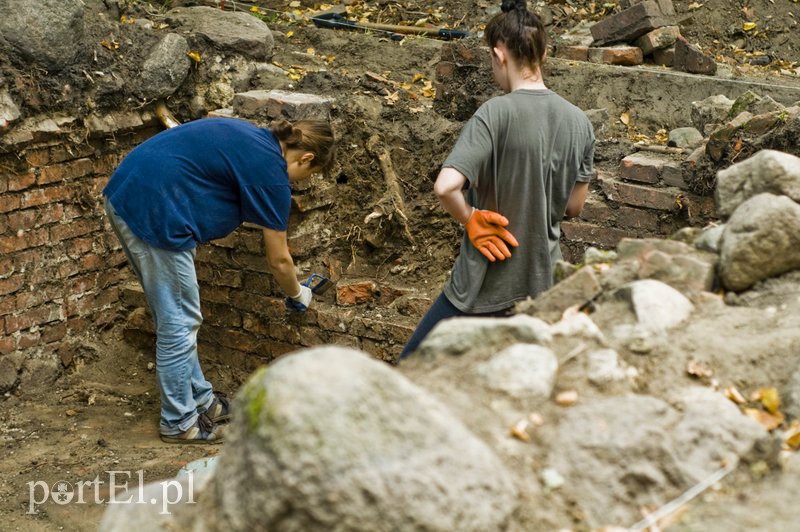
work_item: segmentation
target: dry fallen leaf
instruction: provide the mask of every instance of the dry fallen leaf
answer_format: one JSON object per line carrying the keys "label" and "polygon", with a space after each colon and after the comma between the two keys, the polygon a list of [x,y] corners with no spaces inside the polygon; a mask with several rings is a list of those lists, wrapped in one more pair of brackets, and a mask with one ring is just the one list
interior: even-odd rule
{"label": "dry fallen leaf", "polygon": [[196,63],[200,63],[202,58],[200,52],[199,52],[195,50],[190,50],[186,55],[190,58]]}
{"label": "dry fallen leaf", "polygon": [[710,378],[713,376],[714,372],[706,363],[692,359],[688,361],[686,370],[689,375],[702,379]]}
{"label": "dry fallen leaf", "polygon": [[745,397],[734,387],[729,387],[725,389],[725,394],[728,399],[740,405],[746,403]]}
{"label": "dry fallen leaf", "polygon": [[556,396],[555,401],[558,405],[567,407],[572,406],[576,404],[578,400],[578,392],[575,390],[569,390],[558,393]]}
{"label": "dry fallen leaf", "polygon": [[528,420],[521,420],[511,427],[511,435],[521,441],[526,442],[530,442],[531,438],[527,431],[529,424]]}
{"label": "dry fallen leaf", "polygon": [[776,388],[771,387],[769,388],[762,388],[760,391],[760,400],[762,404],[766,409],[766,410],[772,414],[776,414],[780,408],[781,403],[779,394]]}
{"label": "dry fallen leaf", "polygon": [[791,449],[796,450],[800,449],[800,422],[795,421],[790,429],[787,430],[784,435],[784,441]]}
{"label": "dry fallen leaf", "polygon": [[784,420],[784,416],[780,412],[775,415],[753,408],[745,408],[743,413],[761,425],[765,430],[770,431],[774,430],[781,425]]}
{"label": "dry fallen leaf", "polygon": [[630,117],[629,113],[625,112],[623,112],[620,116],[619,120],[625,125],[628,126],[630,123]]}
{"label": "dry fallen leaf", "polygon": [[66,416],[68,417],[72,417],[76,415],[77,413],[76,411],[72,409],[68,409],[65,413]]}
{"label": "dry fallen leaf", "polygon": [[756,23],[750,22],[746,22],[748,23],[743,23],[743,30],[746,31],[751,31],[755,29],[757,25]]}

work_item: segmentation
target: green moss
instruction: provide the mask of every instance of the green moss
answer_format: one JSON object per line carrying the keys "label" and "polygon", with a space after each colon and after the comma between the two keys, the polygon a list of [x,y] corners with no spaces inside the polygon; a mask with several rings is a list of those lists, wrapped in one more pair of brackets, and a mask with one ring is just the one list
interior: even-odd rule
{"label": "green moss", "polygon": [[266,390],[261,383],[268,368],[260,368],[249,380],[244,389],[245,409],[249,427],[251,431],[255,431],[258,427],[262,419],[262,415],[267,405],[268,398]]}

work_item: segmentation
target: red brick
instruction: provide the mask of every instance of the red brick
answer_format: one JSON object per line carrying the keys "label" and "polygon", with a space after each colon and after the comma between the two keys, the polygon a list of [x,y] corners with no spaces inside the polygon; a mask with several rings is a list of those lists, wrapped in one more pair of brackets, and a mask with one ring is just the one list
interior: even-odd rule
{"label": "red brick", "polygon": [[713,57],[707,56],[698,48],[688,43],[685,38],[679,37],[675,44],[674,61],[673,68],[680,71],[698,74],[714,75],[717,69],[717,65]]}
{"label": "red brick", "polygon": [[57,286],[53,287],[45,287],[47,288],[38,287],[34,290],[23,291],[16,294],[15,305],[16,310],[26,310],[52,301],[59,298],[61,295],[61,289]]}
{"label": "red brick", "polygon": [[221,305],[210,303],[204,301],[202,311],[205,322],[213,326],[237,328],[242,327],[242,317],[236,309],[228,305]]}
{"label": "red brick", "polygon": [[667,67],[671,67],[674,65],[675,49],[674,47],[661,50],[656,50],[653,54],[653,60],[655,64]]}
{"label": "red brick", "polygon": [[595,48],[589,48],[588,53],[588,61],[595,63],[602,63],[611,65],[630,66],[642,65],[644,58],[641,48],[629,46],[622,46]]}
{"label": "red brick", "polygon": [[110,175],[119,163],[120,159],[116,154],[110,154],[95,159],[93,163],[93,172],[97,174],[106,175]]}
{"label": "red brick", "polygon": [[97,220],[87,219],[51,226],[50,231],[50,240],[54,242],[70,239],[84,235],[100,229],[100,224]]}
{"label": "red brick", "polygon": [[662,159],[635,154],[627,156],[621,161],[620,170],[620,175],[623,179],[652,184],[658,183],[664,163]]}
{"label": "red brick", "polygon": [[668,17],[669,13],[664,13],[658,2],[654,1],[644,1],[620,12],[606,17],[590,28],[595,44],[602,45],[613,42],[632,41],[648,32],[660,27],[669,25],[670,21]]}
{"label": "red brick", "polygon": [[94,299],[94,308],[102,308],[119,302],[120,298],[120,288],[115,286],[104,289],[97,294]]}
{"label": "red brick", "polygon": [[227,287],[211,285],[209,284],[203,284],[201,287],[201,297],[203,301],[221,304],[231,304],[231,289]]}
{"label": "red brick", "polygon": [[369,280],[365,281],[360,281],[337,285],[336,299],[338,304],[344,306],[356,305],[373,301],[380,293],[378,285],[374,281]]}
{"label": "red brick", "polygon": [[585,46],[574,46],[559,46],[556,55],[557,58],[574,61],[589,61],[589,47]]}
{"label": "red brick", "polygon": [[237,288],[241,287],[241,272],[231,269],[226,269],[216,268],[206,264],[198,264],[196,271],[198,280],[214,285],[225,286],[233,288]]}
{"label": "red brick", "polygon": [[675,211],[679,209],[677,199],[681,192],[676,189],[647,187],[619,182],[601,175],[598,179],[604,192],[609,200],[619,202],[638,207],[648,208],[666,211]]}
{"label": "red brick", "polygon": [[60,322],[43,326],[41,330],[41,343],[46,344],[62,340],[67,334],[67,322]]}
{"label": "red brick", "polygon": [[20,335],[17,342],[17,349],[22,350],[34,347],[40,344],[41,338],[39,331],[33,332],[29,331]]}
{"label": "red brick", "polygon": [[15,175],[9,178],[8,183],[8,191],[19,191],[28,188],[36,182],[36,175],[32,168],[29,171],[24,173]]}
{"label": "red brick", "polygon": [[77,238],[69,240],[65,242],[67,256],[74,259],[93,250],[93,239],[84,237],[85,238]]}
{"label": "red brick", "polygon": [[19,330],[27,329],[35,325],[39,325],[61,320],[64,318],[61,305],[53,303],[25,311],[19,315],[11,316],[6,316],[6,333],[10,334]]}
{"label": "red brick", "polygon": [[13,293],[20,289],[25,283],[25,277],[21,273],[4,279],[0,279],[0,295],[4,295]]}
{"label": "red brick", "polygon": [[0,237],[0,253],[11,253],[25,249],[41,246],[48,242],[48,232],[47,228],[35,229],[37,230],[20,231],[15,234],[10,236]]}
{"label": "red brick", "polygon": [[63,186],[34,189],[23,194],[21,204],[22,208],[27,208],[45,204],[68,200],[72,197],[73,192],[69,187]]}
{"label": "red brick", "polygon": [[0,213],[3,213],[15,210],[20,208],[21,202],[21,197],[17,195],[11,195],[3,193],[0,197]]}
{"label": "red brick", "polygon": [[[2,335],[0,338],[0,354],[7,354],[13,352],[16,348],[16,340],[13,336]],[[4,322],[0,319],[0,327],[2,327]]]}
{"label": "red brick", "polygon": [[16,297],[12,295],[8,295],[0,298],[0,316],[4,316],[10,314],[16,310]]}
{"label": "red brick", "polygon": [[640,37],[634,44],[640,48],[645,56],[653,54],[656,51],[671,47],[680,35],[680,28],[676,26],[665,26],[654,30]]}
{"label": "red brick", "polygon": [[89,253],[91,254],[84,255],[79,261],[81,271],[85,271],[92,270],[100,268],[104,264],[103,257],[99,255],[94,253]]}
{"label": "red brick", "polygon": [[580,222],[562,222],[561,225],[562,232],[567,240],[589,243],[604,248],[614,248],[622,238],[637,236],[628,231],[592,224]]}
{"label": "red brick", "polygon": [[80,333],[84,332],[88,329],[89,325],[88,321],[84,318],[80,317],[75,317],[77,318],[72,318],[67,321],[67,327],[69,332],[74,333]]}
{"label": "red brick", "polygon": [[28,229],[57,222],[63,219],[64,211],[64,205],[56,203],[35,209],[28,209],[9,213],[8,218],[9,225],[13,230]]}
{"label": "red brick", "polygon": [[38,182],[41,185],[85,176],[93,172],[93,164],[90,159],[85,158],[58,165],[45,167],[41,170]]}

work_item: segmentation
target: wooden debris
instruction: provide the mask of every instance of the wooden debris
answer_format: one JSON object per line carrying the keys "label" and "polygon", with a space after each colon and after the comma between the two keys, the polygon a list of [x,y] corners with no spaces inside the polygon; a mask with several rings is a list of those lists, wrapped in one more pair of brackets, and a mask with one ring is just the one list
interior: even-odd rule
{"label": "wooden debris", "polygon": [[374,135],[368,141],[366,147],[368,152],[379,161],[386,185],[386,191],[374,207],[372,213],[365,218],[364,222],[367,226],[365,231],[364,238],[372,247],[381,247],[388,238],[396,225],[400,226],[409,242],[416,243],[408,227],[408,218],[405,213],[406,209],[399,180],[394,169],[389,151],[383,146],[378,135]]}

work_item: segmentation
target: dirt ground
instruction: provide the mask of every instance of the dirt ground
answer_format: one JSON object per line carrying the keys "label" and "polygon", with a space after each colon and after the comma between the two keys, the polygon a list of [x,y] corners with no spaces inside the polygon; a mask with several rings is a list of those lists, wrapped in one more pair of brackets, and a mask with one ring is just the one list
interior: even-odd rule
{"label": "dirt ground", "polygon": [[[334,117],[344,145],[333,177],[341,189],[327,221],[338,230],[327,251],[353,276],[364,274],[435,295],[445,279],[459,244],[457,223],[442,214],[432,193],[433,179],[462,126],[434,114],[427,83],[433,80],[441,43],[429,39],[409,38],[399,44],[375,35],[322,31],[266,11],[267,21],[276,32],[276,62],[285,65],[302,64],[303,78],[294,85],[297,90],[336,96],[338,108]],[[0,463],[0,530],[88,530],[97,526],[105,505],[59,505],[48,502],[29,515],[29,482],[43,481],[47,483],[89,481],[112,470],[133,472],[144,470],[145,482],[173,477],[179,468],[195,459],[216,454],[219,448],[167,445],[158,440],[158,395],[154,372],[148,368],[154,354],[125,345],[119,329],[86,339],[83,359],[51,386],[0,399],[0,436],[6,455]],[[94,109],[116,109],[127,104],[123,79],[135,72],[156,37],[137,28],[98,16],[87,37],[97,43],[111,38],[126,45],[125,57],[100,44],[86,50],[74,67],[53,76],[0,57],[0,70],[12,80],[12,88],[29,115],[60,109],[81,113]],[[771,76],[796,67],[800,54],[800,5],[787,0],[709,1],[696,8],[697,2],[675,1],[684,34],[730,62]],[[368,247],[354,228],[382,191],[379,164],[365,152],[347,148],[348,144],[363,145],[372,134],[380,134],[384,145],[390,146],[406,200],[414,243],[399,234],[378,250]],[[479,31],[500,4],[483,0],[422,0],[357,2],[351,4],[374,21],[397,23],[426,19],[432,23]],[[721,369],[723,379],[748,389],[777,382],[788,369],[785,358],[749,360],[744,346],[735,361],[711,357]],[[598,20],[606,9],[601,2],[548,2],[553,21],[550,30],[554,36],[586,18]],[[713,496],[701,514],[713,515],[716,499],[732,504],[744,494],[768,488],[770,479],[742,473],[735,483],[743,485]],[[682,362],[673,366],[640,358],[627,361],[640,367],[653,388],[685,377]],[[221,390],[233,393],[248,376],[238,368],[205,362],[206,376]],[[769,337],[768,321],[751,321],[745,312],[738,323],[718,321],[712,332],[752,333],[754,339]],[[163,9],[127,0],[131,15],[159,20]],[[187,102],[190,94],[182,93],[170,100],[170,106],[183,120],[195,118]],[[114,70],[116,75],[92,81],[83,73],[87,64],[94,70]],[[772,63],[762,67],[747,64],[762,53],[769,55]],[[270,0],[259,5],[287,13],[286,3]],[[364,74],[370,71],[392,81],[388,84],[368,79]],[[86,0],[86,4],[99,12],[101,0]],[[756,30],[743,30],[744,22],[757,22]],[[318,7],[318,2],[302,0],[303,7]],[[613,154],[599,154],[600,159],[615,159]],[[676,345],[675,351],[698,346]],[[200,67],[192,75],[203,78]]]}

